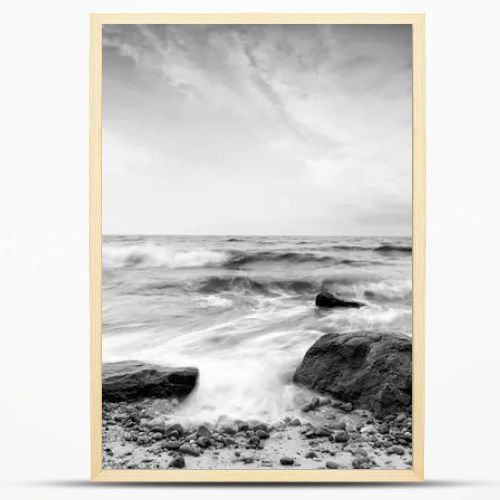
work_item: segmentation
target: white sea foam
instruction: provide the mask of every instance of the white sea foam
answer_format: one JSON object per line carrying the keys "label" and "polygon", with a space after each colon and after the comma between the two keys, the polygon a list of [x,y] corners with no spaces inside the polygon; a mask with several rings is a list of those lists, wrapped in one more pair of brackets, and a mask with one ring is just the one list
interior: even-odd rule
{"label": "white sea foam", "polygon": [[[374,263],[355,247],[376,248],[386,241],[372,238],[352,240],[307,239],[310,249],[301,244],[302,239],[268,238],[264,250],[260,238],[246,238],[243,242],[226,237],[124,237],[107,239],[103,247],[104,268],[112,271],[103,276],[103,358],[104,362],[135,359],[170,366],[193,366],[200,370],[199,385],[179,408],[181,418],[213,421],[224,415],[245,419],[253,416],[271,422],[289,412],[296,412],[310,392],[292,383],[293,374],[308,348],[323,334],[332,332],[365,331],[394,332],[411,335],[411,252],[378,252]],[[328,290],[343,297],[364,302],[360,309],[320,309],[314,306],[315,295],[321,290]],[[333,246],[331,260],[322,259],[330,253],[326,245]],[[409,245],[406,240],[391,243]]]}
{"label": "white sea foam", "polygon": [[108,268],[137,267],[141,268],[148,267],[165,267],[170,269],[185,268],[192,268],[217,265],[220,265],[228,261],[230,256],[227,252],[210,250],[205,249],[185,250],[172,249],[164,245],[157,245],[149,242],[147,243],[123,246],[104,245],[103,250],[103,263],[104,269]]}

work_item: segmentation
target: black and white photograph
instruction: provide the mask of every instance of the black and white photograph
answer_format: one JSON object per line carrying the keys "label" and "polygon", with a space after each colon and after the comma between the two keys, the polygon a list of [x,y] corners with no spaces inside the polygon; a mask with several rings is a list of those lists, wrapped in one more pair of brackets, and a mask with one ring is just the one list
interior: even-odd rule
{"label": "black and white photograph", "polygon": [[102,469],[366,469],[393,470],[412,469],[412,24],[106,24],[102,32]]}

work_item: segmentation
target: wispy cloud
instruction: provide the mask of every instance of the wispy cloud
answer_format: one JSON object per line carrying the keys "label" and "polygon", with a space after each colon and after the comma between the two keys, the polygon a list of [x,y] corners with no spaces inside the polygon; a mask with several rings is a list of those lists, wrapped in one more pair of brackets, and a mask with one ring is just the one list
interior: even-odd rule
{"label": "wispy cloud", "polygon": [[[265,230],[273,232],[304,232],[304,219],[319,233],[369,233],[374,221],[370,214],[377,214],[386,233],[410,232],[399,207],[381,206],[388,197],[397,197],[398,202],[411,208],[411,28],[399,26],[286,25],[282,26],[164,25],[107,25],[103,31],[104,107],[104,222],[109,232],[153,230],[157,232],[218,232],[225,222],[229,228],[259,227],[254,217],[261,212],[266,214]],[[199,214],[180,213],[175,222],[165,217],[191,195],[204,205]],[[230,218],[223,210],[233,199],[233,192],[240,193]],[[134,204],[134,216],[130,214],[130,200],[144,197],[156,200]]]}

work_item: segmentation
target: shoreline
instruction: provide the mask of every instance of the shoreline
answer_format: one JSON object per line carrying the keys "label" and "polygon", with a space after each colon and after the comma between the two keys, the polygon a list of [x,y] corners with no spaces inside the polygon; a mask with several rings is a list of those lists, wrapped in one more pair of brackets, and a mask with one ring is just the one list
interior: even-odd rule
{"label": "shoreline", "polygon": [[166,469],[174,467],[193,469],[255,469],[262,468],[285,469],[289,468],[314,469],[410,469],[412,461],[411,428],[411,416],[407,413],[389,415],[382,419],[375,419],[370,411],[350,408],[349,404],[322,397],[313,401],[300,412],[273,423],[267,423],[253,419],[245,421],[221,417],[218,422],[199,425],[181,423],[176,417],[175,410],[180,403],[175,400],[146,399],[141,402],[103,403],[103,469]]}

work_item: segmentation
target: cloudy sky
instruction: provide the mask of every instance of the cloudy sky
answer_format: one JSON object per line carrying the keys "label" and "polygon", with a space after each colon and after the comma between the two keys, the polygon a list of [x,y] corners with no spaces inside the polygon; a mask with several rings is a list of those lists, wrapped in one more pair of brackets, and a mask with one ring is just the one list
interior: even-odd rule
{"label": "cloudy sky", "polygon": [[107,25],[103,33],[103,233],[370,235],[411,235],[411,26],[277,25]]}

